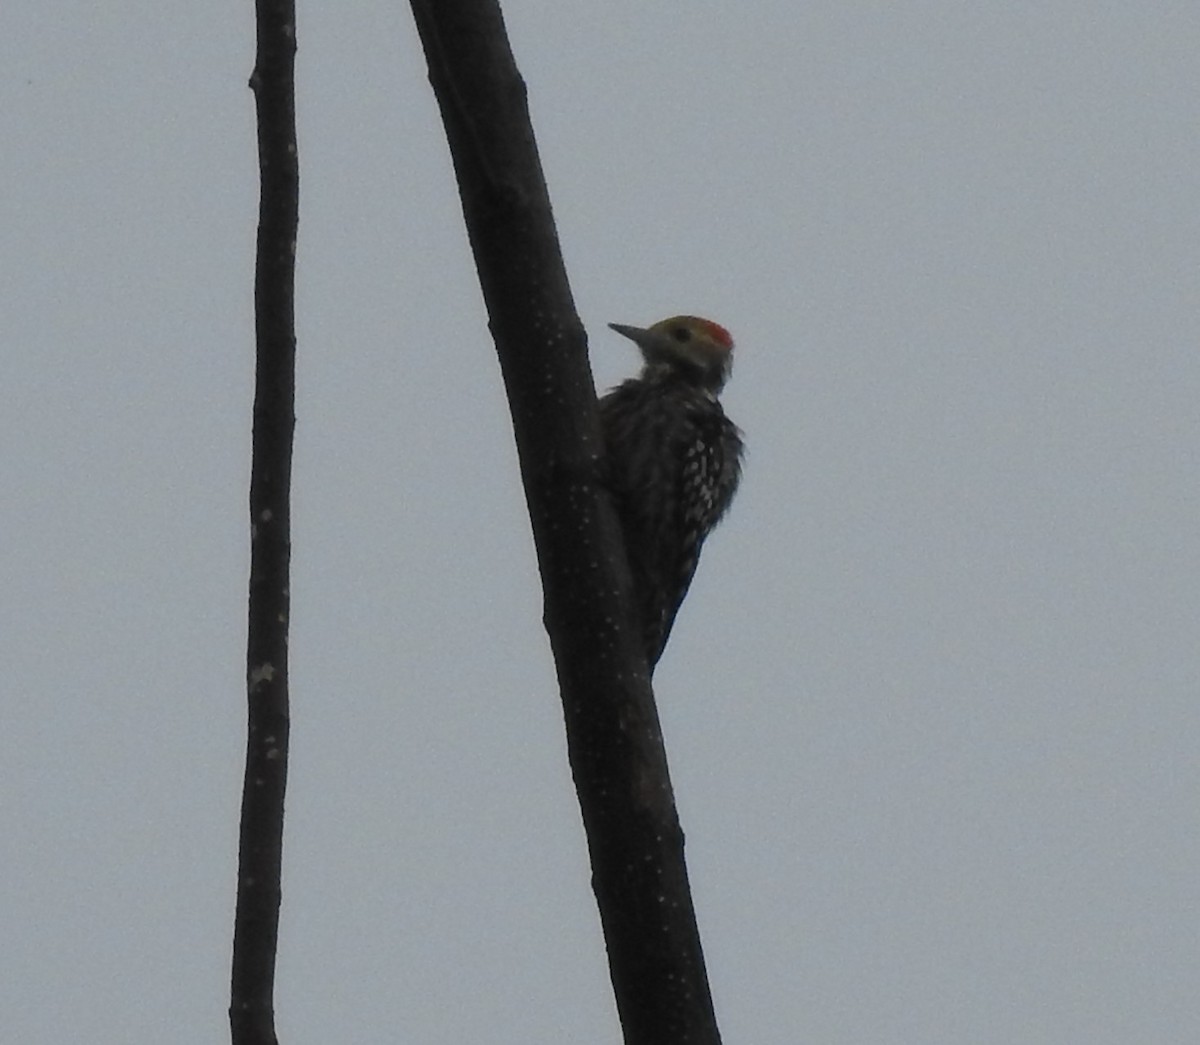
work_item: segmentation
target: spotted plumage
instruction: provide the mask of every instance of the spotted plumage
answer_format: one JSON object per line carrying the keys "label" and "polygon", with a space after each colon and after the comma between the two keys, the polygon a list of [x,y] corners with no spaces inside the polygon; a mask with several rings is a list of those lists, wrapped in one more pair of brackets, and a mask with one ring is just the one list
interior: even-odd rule
{"label": "spotted plumage", "polygon": [[723,326],[696,317],[680,315],[644,329],[612,324],[613,329],[637,342],[646,363],[638,377],[623,382],[600,400],[600,412],[607,453],[607,473],[620,515],[641,618],[647,662],[652,670],[661,656],[678,611],[693,578],[703,542],[727,510],[739,483],[743,448],[741,433],[725,414],[718,397],[731,372],[733,341]]}

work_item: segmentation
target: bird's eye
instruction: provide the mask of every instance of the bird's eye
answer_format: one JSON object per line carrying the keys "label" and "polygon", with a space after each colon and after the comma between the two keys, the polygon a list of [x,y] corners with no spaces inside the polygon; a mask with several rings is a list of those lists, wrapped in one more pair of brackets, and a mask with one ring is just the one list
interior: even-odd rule
{"label": "bird's eye", "polygon": [[672,329],[672,337],[677,341],[682,343],[691,340],[691,332],[689,328],[682,326]]}

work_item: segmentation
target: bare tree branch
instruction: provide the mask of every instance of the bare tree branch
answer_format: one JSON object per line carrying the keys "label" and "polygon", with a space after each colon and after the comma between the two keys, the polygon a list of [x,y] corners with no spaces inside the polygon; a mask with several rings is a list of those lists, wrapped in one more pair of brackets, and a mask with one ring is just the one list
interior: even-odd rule
{"label": "bare tree branch", "polygon": [[683,856],[683,841],[638,627],[634,626],[631,580],[614,508],[601,480],[601,441],[585,336],[573,305],[527,109],[525,88],[513,60],[496,0],[411,0],[456,170],[464,214],[508,394],[545,595],[545,619],[555,656],[565,715],[569,754],[589,844],[595,892],[604,928],[614,989],[627,1044],[719,1043]]}
{"label": "bare tree branch", "polygon": [[250,81],[257,105],[260,176],[260,202],[255,291],[257,357],[250,495],[251,539],[247,658],[248,736],[242,807],[232,970],[230,1019],[233,1045],[276,1045],[273,992],[281,892],[280,881],[289,724],[287,643],[289,616],[290,486],[294,416],[294,279],[298,208],[298,180],[293,73],[296,44],[294,0],[257,0],[258,59]]}

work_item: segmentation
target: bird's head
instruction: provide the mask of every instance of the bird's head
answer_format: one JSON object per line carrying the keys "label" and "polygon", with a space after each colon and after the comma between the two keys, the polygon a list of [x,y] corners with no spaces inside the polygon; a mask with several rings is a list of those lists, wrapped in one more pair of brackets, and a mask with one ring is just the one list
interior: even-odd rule
{"label": "bird's head", "polygon": [[675,373],[715,394],[721,390],[730,375],[732,364],[733,340],[728,331],[717,323],[698,317],[685,315],[662,320],[645,329],[621,324],[609,324],[610,328],[634,341],[639,347],[645,360],[647,373],[665,370]]}

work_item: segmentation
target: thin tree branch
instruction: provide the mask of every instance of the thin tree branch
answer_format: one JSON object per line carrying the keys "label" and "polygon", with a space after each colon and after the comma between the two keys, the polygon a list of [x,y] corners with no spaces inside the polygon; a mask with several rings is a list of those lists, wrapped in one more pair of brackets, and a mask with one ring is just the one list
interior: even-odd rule
{"label": "thin tree branch", "polygon": [[256,0],[258,55],[250,83],[256,99],[260,173],[260,203],[255,288],[256,349],[257,355],[250,494],[251,534],[247,662],[248,736],[240,832],[237,901],[234,932],[230,1016],[233,1045],[276,1045],[273,993],[281,894],[280,883],[289,725],[287,643],[289,616],[290,486],[294,417],[294,281],[298,207],[298,170],[294,100],[295,0]]}
{"label": "thin tree branch", "polygon": [[630,574],[613,505],[601,482],[601,440],[584,333],[574,308],[528,114],[525,88],[512,57],[496,0],[411,0],[456,170],[465,219],[508,394],[545,595],[545,621],[554,652],[566,720],[568,751],[588,839],[594,886],[607,943],[610,971],[625,1039],[629,1045],[716,1044],[719,1040],[683,857],[683,841],[638,626],[634,626]]}

